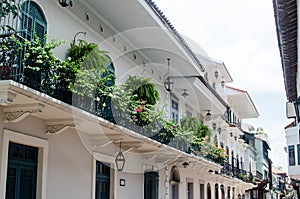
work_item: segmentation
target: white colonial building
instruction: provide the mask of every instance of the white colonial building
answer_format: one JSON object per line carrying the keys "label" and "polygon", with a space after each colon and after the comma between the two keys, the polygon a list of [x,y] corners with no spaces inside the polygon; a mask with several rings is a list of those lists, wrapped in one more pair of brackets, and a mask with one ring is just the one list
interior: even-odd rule
{"label": "white colonial building", "polygon": [[[54,39],[66,41],[52,52],[58,59],[65,60],[71,43],[76,44],[80,39],[97,44],[99,49],[107,51],[112,63],[109,68],[115,79],[117,85],[124,83],[130,75],[151,78],[160,95],[159,105],[166,119],[170,118],[177,122],[186,116],[197,118],[212,129],[211,142],[224,149],[227,159],[226,163],[212,161],[210,157],[198,155],[195,151],[191,152],[192,144],[175,139],[168,143],[161,142],[148,133],[146,127],[127,123],[109,108],[108,104],[98,107],[96,102],[90,102],[91,108],[87,108],[81,105],[88,102],[77,101],[67,92],[55,93],[45,89],[46,72],[30,71],[21,59],[25,56],[31,56],[24,48],[19,55],[11,49],[2,48],[0,55],[0,69],[1,73],[0,90],[0,199],[37,198],[41,199],[78,198],[110,199],[115,198],[140,198],[151,199],[158,198],[187,199],[198,198],[205,199],[253,197],[250,190],[255,187],[255,153],[245,139],[241,124],[243,119],[259,117],[253,102],[246,91],[226,86],[232,79],[224,64],[193,51],[155,4],[150,0],[112,0],[108,1],[90,0],[19,0],[13,1],[7,0],[9,4],[20,5],[19,18],[9,14],[1,18],[0,25],[10,25],[16,32],[3,28],[0,35],[1,42],[13,35],[18,38],[32,40],[35,34],[42,39],[46,33],[49,40]],[[124,168],[118,168],[115,157],[125,158]],[[169,84],[173,89],[166,90],[166,80],[171,80]],[[57,88],[55,82],[51,82],[49,89]],[[109,118],[106,111],[112,113]],[[53,71],[54,77],[59,72]],[[44,62],[35,61],[40,65]]]}

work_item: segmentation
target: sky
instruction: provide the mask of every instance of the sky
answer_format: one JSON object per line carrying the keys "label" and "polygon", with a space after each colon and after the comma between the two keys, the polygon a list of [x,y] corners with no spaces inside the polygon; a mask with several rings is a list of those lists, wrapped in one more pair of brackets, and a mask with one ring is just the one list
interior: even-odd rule
{"label": "sky", "polygon": [[276,32],[272,0],[184,0],[155,0],[155,2],[174,26],[177,31],[191,39],[200,45],[210,57],[224,62],[229,72],[233,79],[233,83],[228,85],[247,91],[251,97],[260,115],[257,119],[249,119],[242,121],[257,127],[262,127],[268,135],[271,150],[269,154],[274,166],[280,166],[287,172],[287,154],[283,151],[286,144],[284,127],[293,121],[286,119],[285,105],[287,100],[284,87],[284,83]]}

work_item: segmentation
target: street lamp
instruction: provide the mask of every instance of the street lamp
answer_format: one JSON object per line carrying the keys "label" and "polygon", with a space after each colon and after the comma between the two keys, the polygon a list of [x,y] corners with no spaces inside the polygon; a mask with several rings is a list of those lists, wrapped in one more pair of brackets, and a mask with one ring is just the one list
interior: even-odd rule
{"label": "street lamp", "polygon": [[171,92],[172,91],[174,87],[174,82],[170,79],[169,75],[164,82],[165,89],[169,92]]}
{"label": "street lamp", "polygon": [[120,144],[120,150],[118,154],[115,159],[116,166],[118,171],[123,171],[125,164],[125,158],[121,150],[121,141]]}

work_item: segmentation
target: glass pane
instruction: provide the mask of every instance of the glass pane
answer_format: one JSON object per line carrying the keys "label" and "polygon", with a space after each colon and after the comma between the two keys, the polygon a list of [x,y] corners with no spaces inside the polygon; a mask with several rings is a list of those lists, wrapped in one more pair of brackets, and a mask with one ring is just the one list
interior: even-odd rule
{"label": "glass pane", "polygon": [[34,199],[35,197],[35,193],[36,189],[35,188],[36,180],[35,176],[36,176],[35,172],[36,172],[34,167],[22,167],[21,165],[19,172],[20,170],[19,185],[19,199]]}
{"label": "glass pane", "polygon": [[6,192],[6,199],[15,199],[15,195],[16,179],[16,172],[17,174],[16,168],[8,168],[7,175]]}
{"label": "glass pane", "polygon": [[292,145],[288,147],[289,157],[289,164],[290,166],[294,166],[295,164],[295,152],[294,145]]}

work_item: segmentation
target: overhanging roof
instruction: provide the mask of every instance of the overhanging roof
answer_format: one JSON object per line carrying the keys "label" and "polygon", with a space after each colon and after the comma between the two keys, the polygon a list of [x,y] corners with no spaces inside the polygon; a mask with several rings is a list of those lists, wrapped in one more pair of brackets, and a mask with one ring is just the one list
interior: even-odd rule
{"label": "overhanging roof", "polygon": [[297,63],[298,59],[297,54],[298,53],[297,48],[297,34],[298,30],[297,7],[297,0],[273,0],[274,13],[275,17],[276,26],[278,42],[281,57],[282,67],[285,85],[286,94],[288,101],[293,102],[297,97],[296,77],[297,71]]}
{"label": "overhanging roof", "polygon": [[237,108],[239,112],[239,116],[241,119],[252,118],[256,118],[260,115],[259,114],[254,104],[247,91],[242,90],[227,86],[226,87],[226,94],[230,105],[232,105]]}

